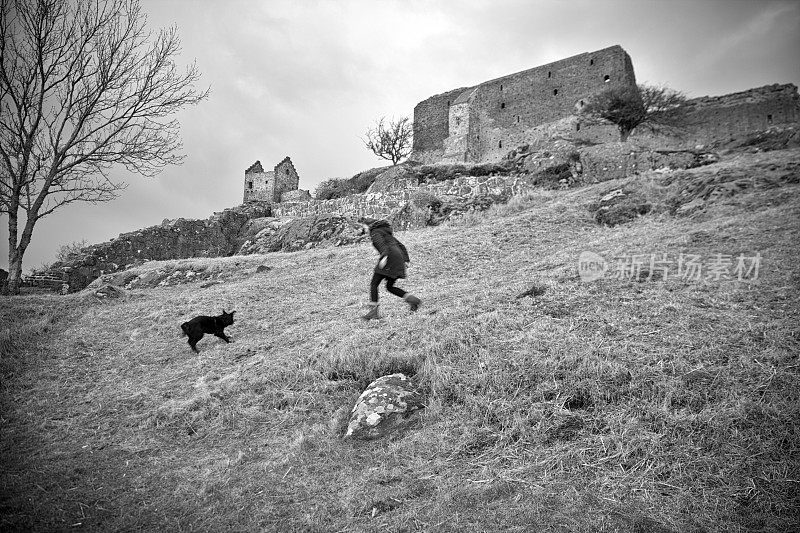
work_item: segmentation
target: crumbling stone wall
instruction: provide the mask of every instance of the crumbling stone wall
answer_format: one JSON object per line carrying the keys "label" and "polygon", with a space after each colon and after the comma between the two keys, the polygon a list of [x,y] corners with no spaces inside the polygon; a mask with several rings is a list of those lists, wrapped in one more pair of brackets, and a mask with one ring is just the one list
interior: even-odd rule
{"label": "crumbling stone wall", "polygon": [[417,104],[414,109],[413,134],[413,153],[410,158],[423,163],[440,161],[444,151],[443,140],[449,136],[449,111],[451,105],[467,88],[460,88],[433,96]]}
{"label": "crumbling stone wall", "polygon": [[224,210],[205,220],[194,220],[186,219],[166,220],[159,225],[120,235],[110,241],[85,247],[66,261],[54,263],[46,273],[60,278],[69,284],[69,291],[80,290],[100,275],[119,271],[150,260],[162,260],[195,257],[213,257],[230,255],[236,252],[241,245],[243,231],[250,219],[271,215],[270,204],[251,203],[238,207]]}
{"label": "crumbling stone wall", "polygon": [[299,185],[299,176],[290,158],[288,156],[274,167],[274,183],[273,194],[271,200],[275,202],[280,202],[283,193],[297,190]]}
{"label": "crumbling stone wall", "polygon": [[765,130],[773,126],[795,123],[800,119],[800,98],[797,87],[792,84],[774,84],[722,96],[697,98],[689,101],[685,113],[685,128],[688,134],[682,140],[684,144],[702,144],[706,145],[733,140],[752,132]]}
{"label": "crumbling stone wall", "polygon": [[243,202],[256,201],[270,201],[272,194],[274,179],[274,173],[264,171],[260,161],[256,161],[255,163],[245,170],[244,189],[244,193]]}
{"label": "crumbling stone wall", "polygon": [[636,82],[631,59],[619,45],[596,51],[578,55],[528,70],[489,81],[476,86],[435,96],[418,104],[414,111],[415,131],[414,150],[411,158],[419,162],[452,161],[486,162],[499,161],[513,146],[536,140],[538,126],[571,116],[583,101],[609,87],[635,86]]}
{"label": "crumbling stone wall", "polygon": [[311,199],[311,193],[307,190],[301,190],[293,190],[282,192],[280,200],[281,202],[292,201],[302,201]]}
{"label": "crumbling stone wall", "polygon": [[[414,112],[414,146],[410,159],[424,163],[493,162],[501,160],[513,147],[525,144],[542,146],[557,138],[593,144],[619,141],[619,133],[614,125],[600,125],[581,118],[578,112],[588,99],[609,87],[635,86],[636,80],[630,56],[618,45],[596,51],[582,54],[476,85],[436,95],[416,105]],[[680,129],[659,129],[657,133],[640,126],[629,139],[651,149],[682,149],[727,143],[754,132],[800,122],[800,107],[797,88],[794,84],[776,84],[721,96],[691,99],[680,113]]]}
{"label": "crumbling stone wall", "polygon": [[366,216],[377,218],[387,218],[407,203],[418,193],[428,193],[437,197],[451,196],[502,195],[509,196],[520,194],[529,188],[526,181],[521,176],[471,176],[467,175],[429,184],[415,185],[410,178],[402,178],[404,187],[389,192],[356,194],[341,198],[326,200],[312,200],[301,202],[286,202],[273,206],[273,215],[280,217],[299,218],[323,214],[334,214],[355,218]]}

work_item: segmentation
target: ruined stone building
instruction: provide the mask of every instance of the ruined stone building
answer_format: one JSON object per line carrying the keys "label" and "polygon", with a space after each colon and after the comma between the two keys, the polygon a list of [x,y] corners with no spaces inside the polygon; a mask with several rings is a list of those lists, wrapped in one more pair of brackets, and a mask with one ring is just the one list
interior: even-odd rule
{"label": "ruined stone building", "polygon": [[[414,110],[414,135],[412,159],[423,163],[442,162],[491,162],[499,160],[512,149],[523,144],[543,144],[558,139],[596,143],[619,140],[615,127],[588,123],[579,114],[581,107],[593,96],[608,88],[619,88],[637,85],[631,58],[619,45],[600,50],[582,54],[468,87],[453,90],[433,96],[417,104]],[[668,144],[690,146],[725,140],[733,135],[765,129],[770,126],[795,122],[800,118],[797,87],[789,84],[768,86],[719,97],[706,97],[690,100],[686,110],[686,126],[680,138],[668,139]],[[637,141],[637,134],[647,141],[647,134],[635,131],[632,140]]]}
{"label": "ruined stone building", "polygon": [[305,190],[299,190],[299,176],[290,158],[287,156],[270,171],[265,172],[259,160],[245,170],[244,191],[243,202],[260,201],[275,203],[291,200],[300,200],[310,198],[309,192]]}
{"label": "ruined stone building", "polygon": [[414,110],[414,142],[412,159],[423,162],[448,161],[479,162],[497,160],[514,147],[528,141],[536,127],[571,116],[590,97],[609,87],[635,86],[636,82],[631,58],[619,45],[594,52],[586,53],[482,83],[476,86],[449,91],[429,98],[418,104]]}
{"label": "ruined stone building", "polygon": [[785,125],[800,121],[800,98],[797,87],[792,84],[774,84],[721,96],[696,98],[688,101],[685,109],[684,126],[692,142],[706,144],[719,140],[725,140],[751,132],[765,130],[773,126]]}

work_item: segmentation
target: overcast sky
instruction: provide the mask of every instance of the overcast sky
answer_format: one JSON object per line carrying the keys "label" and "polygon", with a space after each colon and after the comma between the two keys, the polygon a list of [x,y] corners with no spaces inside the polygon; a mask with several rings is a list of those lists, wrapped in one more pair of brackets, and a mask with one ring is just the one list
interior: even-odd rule
{"label": "overcast sky", "polygon": [[[366,150],[360,138],[377,117],[413,116],[414,105],[434,94],[478,83],[578,54],[619,44],[630,54],[638,81],[667,85],[693,96],[719,95],[774,83],[800,83],[800,3],[796,0],[460,0],[456,1],[390,0],[303,1],[141,0],[151,29],[177,25],[183,46],[180,62],[195,61],[212,93],[208,100],[179,114],[186,158],[182,166],[166,168],[156,179],[116,172],[130,184],[119,198],[106,204],[72,204],[39,221],[24,260],[25,271],[53,261],[59,245],[81,240],[96,243],[173,218],[203,218],[242,202],[244,170],[258,159],[269,170],[288,154],[300,175],[300,188],[313,190],[322,179],[351,176],[360,171],[386,164]],[[0,218],[0,267],[7,269],[8,241],[7,217]]]}

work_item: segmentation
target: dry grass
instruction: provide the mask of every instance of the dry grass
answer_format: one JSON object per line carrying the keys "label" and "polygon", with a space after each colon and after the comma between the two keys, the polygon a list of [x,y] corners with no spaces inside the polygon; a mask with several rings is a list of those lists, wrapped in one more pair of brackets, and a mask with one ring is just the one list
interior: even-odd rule
{"label": "dry grass", "polygon": [[[131,290],[125,299],[99,302],[79,296],[11,300],[4,318],[31,307],[65,306],[57,327],[44,331],[39,318],[19,319],[9,331],[41,331],[33,348],[4,359],[2,394],[2,529],[61,530],[79,526],[102,530],[239,531],[790,531],[800,526],[796,509],[800,463],[798,352],[800,202],[798,185],[755,191],[717,202],[692,219],[653,213],[616,228],[598,227],[586,206],[623,181],[564,191],[543,191],[475,216],[475,220],[399,234],[413,257],[408,279],[398,284],[423,298],[423,308],[412,316],[400,300],[381,292],[383,321],[360,322],[375,252],[367,245],[255,256],[154,263],[140,267],[142,273],[160,269],[215,271],[215,285],[190,281],[170,287]],[[639,253],[762,253],[762,269],[758,281],[579,281],[576,257],[586,249],[605,255]],[[339,440],[351,404],[369,380],[397,369],[413,374],[429,398],[418,428],[384,441],[351,444]],[[196,314],[215,314],[235,308],[237,322],[227,329],[233,344],[206,335],[193,355],[177,325]],[[536,297],[516,298],[534,283],[546,290]],[[797,151],[772,154],[797,161]],[[658,195],[653,184],[642,186],[645,195]]]}

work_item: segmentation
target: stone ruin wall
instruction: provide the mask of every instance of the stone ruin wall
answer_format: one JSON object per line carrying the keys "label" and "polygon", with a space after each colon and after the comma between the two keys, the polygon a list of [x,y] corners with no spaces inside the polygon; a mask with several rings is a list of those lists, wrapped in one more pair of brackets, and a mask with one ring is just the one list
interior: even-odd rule
{"label": "stone ruin wall", "polygon": [[299,176],[293,164],[288,156],[274,167],[274,176],[273,193],[271,201],[280,202],[283,193],[297,190],[299,186]]}
{"label": "stone ruin wall", "polygon": [[[421,101],[414,109],[414,144],[411,159],[422,163],[497,162],[515,147],[528,143],[545,149],[554,137],[579,143],[592,144],[618,142],[619,134],[615,126],[592,123],[577,114],[583,101],[607,88],[636,85],[635,74],[630,56],[618,45],[594,52],[586,53],[469,87],[446,92]],[[728,142],[751,133],[800,121],[797,87],[791,84],[776,84],[721,96],[690,99],[684,111],[683,125],[679,130],[652,132],[644,127],[637,128],[630,139],[645,148],[688,149]]]}
{"label": "stone ruin wall", "polygon": [[280,200],[281,203],[289,201],[304,201],[312,199],[310,192],[311,191],[298,189],[282,192]]}
{"label": "stone ruin wall", "polygon": [[792,84],[780,85],[776,84],[716,97],[705,97],[693,99],[688,102],[686,114],[686,127],[688,134],[685,144],[710,144],[729,141],[756,131],[762,131],[774,126],[796,123],[800,118],[800,98],[796,87]]}
{"label": "stone ruin wall", "polygon": [[119,271],[133,265],[152,260],[163,260],[199,257],[214,257],[231,255],[237,251],[242,230],[250,219],[271,215],[269,203],[255,203],[224,210],[205,220],[182,219],[166,220],[160,225],[122,234],[110,241],[89,246],[65,262],[57,262],[50,267],[48,274],[62,278],[74,290],[80,290],[100,275]]}
{"label": "stone ruin wall", "polygon": [[471,121],[470,144],[472,148],[469,156],[473,162],[497,162],[512,148],[528,141],[537,127],[572,116],[590,97],[610,87],[635,86],[636,82],[631,60],[627,53],[618,45],[603,50],[579,55],[482,84],[475,97],[477,120]]}
{"label": "stone ruin wall", "polygon": [[274,171],[265,172],[262,167],[260,161],[256,161],[252,166],[245,170],[244,189],[243,202],[246,203],[252,201],[270,201],[273,195]]}
{"label": "stone ruin wall", "polygon": [[443,140],[449,136],[449,109],[451,105],[467,88],[461,88],[433,96],[417,104],[414,110],[413,133],[413,153],[411,158],[419,162],[428,163],[436,162],[441,160],[444,152]]}
{"label": "stone ruin wall", "polygon": [[355,218],[366,216],[377,218],[387,218],[410,201],[420,193],[433,195],[437,197],[454,196],[462,197],[488,195],[508,197],[519,194],[530,188],[527,181],[517,176],[462,176],[432,184],[419,185],[409,180],[399,180],[392,191],[387,192],[354,194],[346,197],[327,200],[312,200],[301,202],[286,202],[273,206],[273,216],[291,218],[299,218],[327,214],[334,214]]}
{"label": "stone ruin wall", "polygon": [[572,116],[584,100],[609,87],[622,87],[636,84],[632,63],[628,54],[618,45],[594,52],[586,53],[483,83],[474,87],[446,92],[419,103],[414,110],[414,142],[412,159],[425,163],[444,161],[449,162],[497,162],[515,146],[530,142],[537,137],[537,131],[542,125]]}

